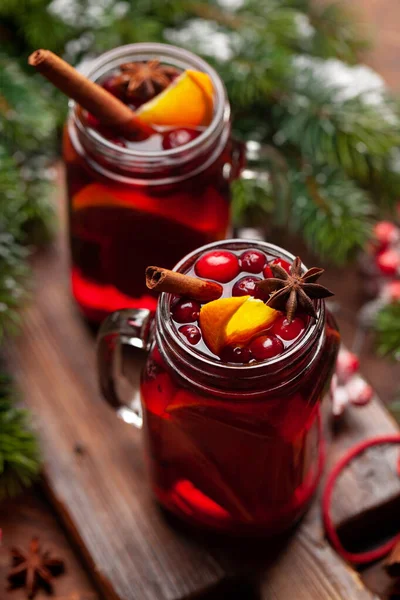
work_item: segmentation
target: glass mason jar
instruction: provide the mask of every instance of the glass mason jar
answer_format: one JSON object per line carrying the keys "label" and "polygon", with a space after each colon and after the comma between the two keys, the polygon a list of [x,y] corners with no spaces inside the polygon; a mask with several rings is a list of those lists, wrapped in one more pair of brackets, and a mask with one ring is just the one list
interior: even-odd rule
{"label": "glass mason jar", "polygon": [[[146,451],[154,494],[162,506],[192,523],[236,534],[277,534],[289,528],[305,511],[317,486],[324,462],[324,423],[331,407],[322,401],[327,394],[339,345],[339,334],[335,323],[321,299],[317,304],[318,319],[310,321],[303,336],[281,355],[263,362],[245,365],[227,364],[200,353],[184,343],[173,326],[170,314],[171,295],[163,293],[159,299],[155,317],[147,310],[123,310],[110,315],[101,327],[98,340],[98,368],[101,388],[104,396],[126,421],[141,427],[142,417],[132,406],[124,405],[117,391],[121,346],[126,344],[147,349],[149,353],[141,380],[141,400]],[[230,240],[207,245],[191,253],[177,264],[176,270],[186,272],[204,251],[219,248],[238,250],[254,248],[292,262],[294,257],[286,251],[267,243]]]}
{"label": "glass mason jar", "polygon": [[241,147],[230,140],[230,108],[223,84],[217,73],[205,62],[194,54],[179,48],[163,44],[145,43],[122,46],[102,55],[86,69],[85,75],[96,82],[121,64],[132,61],[145,61],[156,57],[161,61],[181,69],[193,69],[205,72],[210,76],[214,89],[214,116],[211,123],[200,136],[181,147],[154,152],[123,147],[103,137],[84,123],[76,106],[72,104],[64,135],[64,152],[68,189],[70,242],[72,259],[72,291],[79,306],[86,318],[98,322],[113,310],[129,307],[144,307],[155,310],[157,298],[146,289],[143,275],[145,266],[153,264],[171,268],[185,254],[199,246],[225,237],[229,226],[229,183],[237,174],[241,160]]}

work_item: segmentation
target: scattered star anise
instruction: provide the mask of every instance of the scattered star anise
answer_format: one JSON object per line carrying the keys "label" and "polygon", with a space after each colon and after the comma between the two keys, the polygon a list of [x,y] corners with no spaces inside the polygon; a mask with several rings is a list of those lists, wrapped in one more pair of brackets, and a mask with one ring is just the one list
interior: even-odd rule
{"label": "scattered star anise", "polygon": [[25,587],[29,599],[33,598],[40,587],[44,588],[47,592],[52,593],[52,578],[64,572],[64,564],[62,560],[51,557],[49,551],[41,552],[38,538],[32,538],[27,553],[15,548],[11,549],[12,564],[7,578],[10,585],[10,589],[14,589],[20,587]]}
{"label": "scattered star anise", "polygon": [[315,267],[308,270],[302,275],[302,265],[301,260],[298,256],[292,263],[289,274],[281,265],[270,263],[270,267],[274,277],[265,279],[259,282],[258,285],[263,291],[272,294],[266,304],[272,308],[279,310],[286,311],[288,322],[292,321],[299,305],[305,313],[315,318],[317,317],[313,299],[319,299],[328,297],[334,294],[323,286],[319,284],[315,283],[323,273],[323,269]]}
{"label": "scattered star anise", "polygon": [[120,65],[121,73],[115,76],[113,80],[113,85],[119,89],[125,100],[134,102],[138,100],[144,102],[150,100],[162,91],[179,75],[179,71],[174,67],[167,65],[160,64],[159,60],[155,59],[147,62],[131,62]]}

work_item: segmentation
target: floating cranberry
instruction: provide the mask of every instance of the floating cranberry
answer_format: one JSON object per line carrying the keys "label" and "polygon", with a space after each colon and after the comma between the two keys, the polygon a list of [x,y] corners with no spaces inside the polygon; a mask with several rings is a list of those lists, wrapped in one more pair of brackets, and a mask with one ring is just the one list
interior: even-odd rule
{"label": "floating cranberry", "polygon": [[379,253],[376,258],[376,262],[377,266],[382,273],[386,275],[396,275],[400,268],[400,253],[392,249],[389,249]]}
{"label": "floating cranberry", "polygon": [[274,259],[270,264],[275,265],[280,265],[288,274],[290,271],[291,264],[287,261],[281,258],[276,258],[278,259]]}
{"label": "floating cranberry", "polygon": [[195,272],[200,277],[210,279],[223,283],[227,283],[237,276],[240,270],[239,263],[237,256],[228,251],[220,250],[222,251],[211,251],[204,254],[199,258],[195,266]]}
{"label": "floating cranberry", "polygon": [[201,333],[198,327],[194,325],[182,325],[179,329],[179,331],[187,340],[190,344],[195,345],[200,341],[201,337]]}
{"label": "floating cranberry", "polygon": [[262,270],[266,262],[266,258],[265,254],[260,251],[256,250],[246,250],[240,257],[241,265],[243,270],[252,273],[260,273]]}
{"label": "floating cranberry", "polygon": [[258,277],[251,276],[247,276],[238,280],[234,285],[232,291],[232,296],[242,296],[246,295],[255,296],[257,295],[258,289],[256,283],[262,280]]}
{"label": "floating cranberry", "polygon": [[163,149],[168,150],[183,146],[187,144],[198,137],[201,133],[201,131],[193,129],[187,128],[181,128],[165,132],[162,143]]}
{"label": "floating cranberry", "polygon": [[274,276],[271,269],[269,265],[268,264],[264,267],[263,272],[264,279],[265,278],[273,278]]}
{"label": "floating cranberry", "polygon": [[302,332],[304,331],[305,327],[304,321],[296,316],[290,323],[285,316],[280,316],[274,323],[272,330],[274,334],[287,341],[291,341],[299,337]]}
{"label": "floating cranberry", "polygon": [[274,336],[263,335],[254,339],[250,344],[249,348],[253,356],[258,360],[265,360],[279,355],[284,351],[284,346],[281,340]]}
{"label": "floating cranberry", "polygon": [[86,115],[86,122],[87,126],[91,128],[96,130],[100,128],[101,126],[99,119],[92,114],[88,112]]}
{"label": "floating cranberry", "polygon": [[172,309],[172,316],[175,321],[179,323],[189,323],[197,320],[199,315],[200,310],[200,306],[197,302],[190,300],[186,299],[182,299],[176,303]]}
{"label": "floating cranberry", "polygon": [[252,356],[250,350],[247,348],[232,345],[228,345],[223,349],[221,354],[221,358],[223,362],[241,363],[243,364],[247,363],[251,360]]}
{"label": "floating cranberry", "polygon": [[117,84],[119,76],[111,75],[102,82],[102,87],[107,91],[117,97],[120,98],[122,97],[121,91],[122,87],[117,85]]}
{"label": "floating cranberry", "polygon": [[394,243],[400,239],[400,231],[398,227],[393,223],[389,221],[381,221],[376,224],[374,228],[374,236],[379,245],[382,249]]}

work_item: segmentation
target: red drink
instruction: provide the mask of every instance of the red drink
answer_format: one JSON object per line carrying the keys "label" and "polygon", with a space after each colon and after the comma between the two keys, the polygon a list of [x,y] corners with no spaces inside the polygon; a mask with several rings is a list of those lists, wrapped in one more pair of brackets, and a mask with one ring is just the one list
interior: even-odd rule
{"label": "red drink", "polygon": [[[316,301],[317,320],[300,314],[289,325],[283,315],[276,315],[273,322],[258,331],[247,343],[222,345],[218,356],[211,351],[198,317],[200,305],[188,299],[178,299],[162,293],[157,311],[156,334],[142,378],[141,392],[149,462],[155,495],[163,506],[191,522],[234,533],[263,534],[279,533],[292,525],[304,512],[316,488],[324,461],[323,420],[323,397],[328,388],[339,345],[339,334],[331,316],[327,314],[323,300]],[[270,262],[279,257],[284,268],[294,258],[279,248],[263,243],[253,243],[253,260],[242,254],[250,248],[247,242],[229,241],[201,249],[179,263],[176,269],[185,273],[210,279],[212,274],[223,285],[223,298],[259,295],[251,281],[261,279]],[[228,254],[225,264],[211,265],[206,254],[209,249]]]}
{"label": "red drink", "polygon": [[175,66],[181,71],[188,68],[207,73],[211,79],[214,92],[213,121],[206,127],[161,128],[152,136],[137,142],[128,141],[103,127],[92,117],[73,109],[65,131],[64,148],[69,197],[70,237],[72,261],[72,290],[81,310],[90,320],[99,321],[110,312],[123,307],[144,307],[155,310],[157,298],[145,289],[143,273],[148,264],[162,264],[171,268],[182,256],[200,245],[225,238],[229,222],[229,183],[233,175],[228,103],[222,83],[215,71],[195,55],[174,47],[160,44],[134,44],[106,53],[91,66],[87,76],[108,88],[111,74],[123,63],[148,60],[157,57],[164,63]]}

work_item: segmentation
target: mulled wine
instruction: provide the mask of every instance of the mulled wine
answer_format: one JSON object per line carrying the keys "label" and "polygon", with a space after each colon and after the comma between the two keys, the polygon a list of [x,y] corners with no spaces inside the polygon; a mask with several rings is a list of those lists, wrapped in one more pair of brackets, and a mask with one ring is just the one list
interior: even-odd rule
{"label": "mulled wine", "polygon": [[157,297],[145,288],[143,273],[148,264],[162,264],[171,268],[182,256],[200,245],[225,238],[229,222],[229,184],[235,173],[232,144],[229,139],[229,107],[221,80],[212,68],[195,55],[177,48],[161,44],[135,44],[116,49],[101,56],[86,75],[129,106],[150,131],[133,134],[107,127],[91,114],[75,106],[72,111],[64,134],[64,155],[66,166],[69,200],[70,239],[72,260],[72,289],[79,306],[89,320],[99,321],[112,311],[124,307],[156,308]]}
{"label": "mulled wine", "polygon": [[[268,244],[235,240],[210,245],[191,254],[178,264],[177,270],[194,277],[219,283],[220,298],[207,303],[191,298],[162,293],[156,315],[156,333],[142,378],[141,391],[148,456],[154,492],[161,504],[188,521],[216,529],[241,534],[275,534],[287,529],[303,514],[317,486],[324,460],[324,422],[327,412],[322,401],[329,385],[339,345],[339,335],[333,319],[326,311],[323,300],[311,300],[316,318],[310,316],[307,304],[297,306],[296,314],[289,320],[284,312],[266,305],[272,296],[260,282],[277,274],[274,265],[280,265],[281,273],[291,272],[293,257],[281,249]],[[315,281],[317,269],[307,271],[299,264],[306,281]]]}

